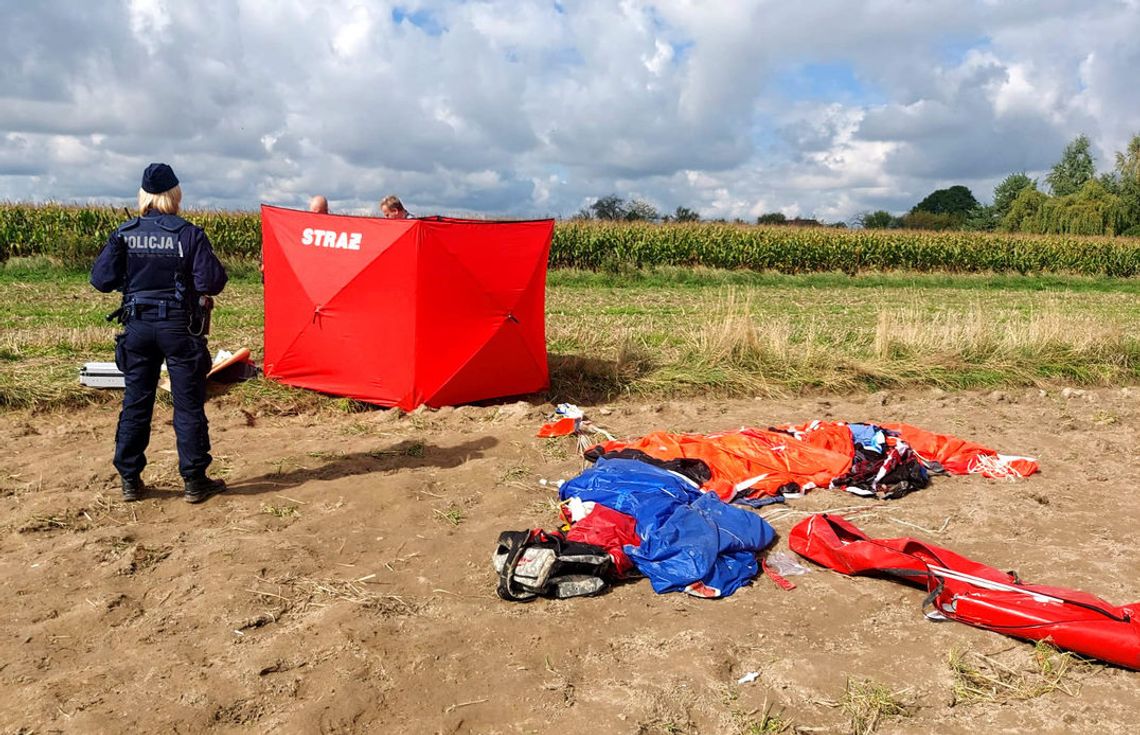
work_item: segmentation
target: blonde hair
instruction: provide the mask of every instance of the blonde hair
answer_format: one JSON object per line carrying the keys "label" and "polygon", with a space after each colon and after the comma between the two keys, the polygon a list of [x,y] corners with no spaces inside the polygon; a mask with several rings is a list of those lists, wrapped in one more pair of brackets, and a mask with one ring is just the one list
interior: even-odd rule
{"label": "blonde hair", "polygon": [[172,188],[163,192],[155,194],[150,193],[141,188],[138,192],[138,210],[140,216],[145,215],[151,210],[155,210],[160,213],[173,215],[179,212],[182,196],[180,185],[176,185]]}
{"label": "blonde hair", "polygon": [[393,195],[389,195],[379,202],[381,211],[388,209],[398,211],[406,211],[405,207],[397,196]]}

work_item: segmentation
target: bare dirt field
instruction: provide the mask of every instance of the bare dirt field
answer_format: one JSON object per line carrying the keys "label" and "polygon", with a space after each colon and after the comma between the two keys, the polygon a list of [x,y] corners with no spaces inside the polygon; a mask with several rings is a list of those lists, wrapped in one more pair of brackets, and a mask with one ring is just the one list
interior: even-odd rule
{"label": "bare dirt field", "polygon": [[[1028,700],[1017,683],[1003,696],[971,702],[955,690],[950,653],[978,652],[1018,673],[1033,667],[1033,646],[994,633],[922,618],[922,591],[880,579],[843,577],[816,567],[787,592],[763,577],[724,601],[654,594],[646,581],[626,583],[599,597],[521,604],[498,601],[489,558],[500,530],[555,526],[553,481],[571,477],[583,468],[571,438],[550,441],[533,438],[551,406],[516,403],[400,414],[396,411],[260,417],[225,401],[209,405],[216,463],[232,490],[198,507],[180,499],[169,407],[158,408],[146,479],[160,491],[140,504],[122,504],[110,458],[117,407],[107,404],[64,414],[6,413],[0,423],[0,649],[0,732],[88,732],[681,733],[852,732],[852,716],[842,705],[848,683],[870,679],[895,692],[907,712],[877,722],[878,732],[1134,733],[1140,720],[1140,673],[1097,664],[1072,666],[1056,690]],[[584,406],[592,419],[619,435],[634,436],[656,429],[707,431],[823,418],[907,422],[1040,459],[1042,473],[1022,481],[939,476],[928,489],[888,503],[822,489],[789,504],[798,512],[864,506],[854,520],[872,536],[916,536],[1039,582],[1084,589],[1118,604],[1140,600],[1140,568],[1135,541],[1140,521],[1140,388],[1079,391],[887,394],[778,400],[684,400]],[[803,514],[765,508],[781,535],[774,548],[787,549],[786,532]]]}

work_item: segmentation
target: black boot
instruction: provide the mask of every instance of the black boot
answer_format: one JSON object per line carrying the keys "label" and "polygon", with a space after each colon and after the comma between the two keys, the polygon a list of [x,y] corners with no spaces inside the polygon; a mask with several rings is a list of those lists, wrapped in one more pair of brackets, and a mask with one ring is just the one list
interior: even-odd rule
{"label": "black boot", "polygon": [[186,479],[184,483],[184,499],[189,503],[195,504],[203,502],[210,497],[224,491],[226,487],[225,481],[218,479],[212,479],[202,475],[202,477]]}
{"label": "black boot", "polygon": [[135,477],[133,478],[121,477],[122,487],[122,498],[124,502],[134,502],[143,499],[147,491],[147,487],[141,478]]}

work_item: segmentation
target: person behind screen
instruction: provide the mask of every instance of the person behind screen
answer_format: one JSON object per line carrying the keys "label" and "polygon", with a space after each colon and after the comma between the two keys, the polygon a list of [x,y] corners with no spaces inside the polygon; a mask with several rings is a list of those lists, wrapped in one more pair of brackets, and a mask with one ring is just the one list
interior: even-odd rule
{"label": "person behind screen", "polygon": [[314,195],[309,202],[309,211],[314,213],[329,214],[328,201],[324,196],[320,195]]}
{"label": "person behind screen", "polygon": [[389,195],[380,202],[380,208],[383,217],[387,219],[408,219],[412,217],[405,208],[399,198],[393,195]]}
{"label": "person behind screen", "polygon": [[184,499],[196,504],[225,489],[225,482],[207,477],[207,469],[212,461],[205,408],[207,372],[212,368],[206,338],[210,297],[219,293],[227,283],[227,274],[203,230],[178,216],[183,192],[170,165],[155,162],[145,169],[138,194],[138,215],[115,230],[94,262],[89,282],[100,292],[122,291],[122,305],[117,312],[124,330],[116,337],[115,362],[125,379],[125,390],[115,438],[114,465],[121,478],[123,501],[139,501],[148,491],[140,476],[147,463],[145,451],[149,443],[153,410],[162,362],[166,363],[170,379],[179,472],[184,481]]}

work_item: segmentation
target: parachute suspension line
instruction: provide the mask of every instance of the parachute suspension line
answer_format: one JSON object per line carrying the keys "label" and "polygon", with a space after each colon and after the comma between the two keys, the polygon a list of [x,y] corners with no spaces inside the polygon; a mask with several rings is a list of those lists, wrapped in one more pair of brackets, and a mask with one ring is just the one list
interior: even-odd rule
{"label": "parachute suspension line", "polygon": [[968,473],[973,474],[981,474],[987,477],[994,478],[1019,479],[1025,476],[1010,463],[1009,459],[1000,455],[978,455],[972,459],[968,467]]}

